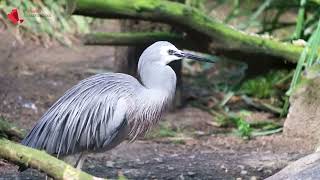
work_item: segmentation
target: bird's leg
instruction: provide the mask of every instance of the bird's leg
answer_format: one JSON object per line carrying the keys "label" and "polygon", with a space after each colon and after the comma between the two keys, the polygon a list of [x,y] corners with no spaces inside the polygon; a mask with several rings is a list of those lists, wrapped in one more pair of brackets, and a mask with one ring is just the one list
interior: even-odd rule
{"label": "bird's leg", "polygon": [[81,154],[80,152],[80,154],[77,161],[75,165],[77,169],[81,170],[82,167],[85,160],[87,156],[86,154],[82,152]]}
{"label": "bird's leg", "polygon": [[46,173],[45,180],[53,180],[53,178],[49,177]]}
{"label": "bird's leg", "polygon": [[68,155],[61,157],[62,160],[74,167],[78,169],[81,169],[85,159],[87,155],[86,151],[81,153],[70,155]]}

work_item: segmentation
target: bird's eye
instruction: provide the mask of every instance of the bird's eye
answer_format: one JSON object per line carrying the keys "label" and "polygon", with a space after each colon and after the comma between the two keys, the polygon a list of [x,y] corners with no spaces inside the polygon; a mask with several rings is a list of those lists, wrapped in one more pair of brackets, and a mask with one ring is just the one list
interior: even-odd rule
{"label": "bird's eye", "polygon": [[168,53],[169,55],[173,55],[175,51],[170,49],[169,48]]}

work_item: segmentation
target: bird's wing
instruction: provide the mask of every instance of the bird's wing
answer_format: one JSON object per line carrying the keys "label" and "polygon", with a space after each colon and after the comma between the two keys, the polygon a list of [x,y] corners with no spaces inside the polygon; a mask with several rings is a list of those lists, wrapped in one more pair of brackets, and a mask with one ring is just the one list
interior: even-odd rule
{"label": "bird's wing", "polygon": [[118,73],[108,73],[104,74],[100,74],[87,78],[69,90],[42,116],[40,120],[22,142],[22,144],[39,149],[43,149],[52,154],[64,155],[89,150],[97,150],[107,148],[108,144],[112,144],[115,137],[118,136],[119,131],[125,127],[127,123],[125,119],[128,101],[141,86],[137,80],[131,76]]}

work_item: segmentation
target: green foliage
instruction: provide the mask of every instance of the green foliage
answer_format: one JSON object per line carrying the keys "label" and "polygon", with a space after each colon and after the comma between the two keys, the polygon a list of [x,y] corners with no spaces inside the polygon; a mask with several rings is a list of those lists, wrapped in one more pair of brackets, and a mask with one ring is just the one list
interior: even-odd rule
{"label": "green foliage", "polygon": [[125,175],[121,174],[118,175],[118,180],[128,180],[128,179]]}
{"label": "green foliage", "polygon": [[166,127],[161,127],[159,131],[158,137],[172,137],[176,136],[177,133],[171,129],[170,129]]}
{"label": "green foliage", "polygon": [[288,71],[282,70],[274,71],[276,70],[272,70],[265,75],[256,77],[256,78],[248,80],[243,83],[240,88],[239,93],[259,98],[269,98],[275,95],[276,95],[279,90],[275,88],[275,84],[276,84],[288,75]]}
{"label": "green foliage", "polygon": [[304,30],[305,16],[305,8],[307,0],[301,0],[300,2],[300,6],[297,19],[296,27],[295,31],[293,35],[293,39],[300,39],[303,31]]}
{"label": "green foliage", "polygon": [[294,0],[290,1],[268,0],[220,0],[215,2],[215,6],[208,6],[207,8],[209,12],[218,9],[222,6],[231,6],[224,22],[228,23],[231,22],[239,29],[246,30],[250,30],[250,32],[256,32],[260,34],[270,34],[284,40],[299,39],[299,38],[306,39],[310,36],[310,32],[312,32],[316,29],[318,18],[319,20],[320,14],[319,1],[315,0]]}
{"label": "green foliage", "polygon": [[230,116],[230,120],[236,125],[237,129],[237,134],[241,137],[246,138],[250,138],[252,130],[252,129],[249,123],[245,120],[246,116],[248,116],[250,112],[246,111],[242,111],[237,114],[239,115],[234,115]]}
{"label": "green foliage", "polygon": [[282,125],[278,123],[276,123],[272,121],[254,120],[248,121],[248,117],[252,116],[252,112],[243,110],[242,109],[239,113],[230,112],[226,114],[222,113],[216,113],[215,116],[215,122],[222,126],[219,127],[227,127],[231,126],[236,128],[236,132],[235,133],[239,136],[245,139],[248,139],[255,136],[259,136],[268,135],[280,132],[282,131]]}
{"label": "green foliage", "polygon": [[159,128],[158,128],[150,133],[149,133],[148,137],[151,138],[156,138],[171,137],[175,137],[177,135],[177,131],[171,128],[169,124],[164,122],[160,122],[159,124]]}
{"label": "green foliage", "polygon": [[244,83],[241,87],[241,92],[244,94],[248,94],[248,95],[260,98],[267,98],[274,94],[274,89],[273,91],[272,84],[264,77],[258,77],[253,80],[249,80]]}
{"label": "green foliage", "polygon": [[19,141],[24,138],[26,134],[25,130],[23,130],[17,127],[13,124],[8,122],[4,117],[0,116],[0,138],[4,138],[12,140],[15,140]]}
{"label": "green foliage", "polygon": [[182,139],[173,139],[172,138],[171,143],[175,144],[179,144],[182,145],[186,144],[186,141]]}
{"label": "green foliage", "polygon": [[[270,34],[280,39],[285,40],[300,39],[309,40],[306,47],[301,55],[289,89],[286,94],[290,96],[297,83],[299,82],[301,72],[307,67],[313,65],[315,61],[320,58],[316,56],[319,52],[320,34],[319,27],[320,9],[318,0],[299,0],[287,1],[265,0],[246,1],[234,0],[216,0],[213,6],[206,6],[208,12],[217,10],[222,7],[229,11],[224,20],[225,23],[232,23],[236,28],[260,34]],[[258,77],[253,80],[248,81],[243,84],[239,92],[259,98],[269,98],[277,94],[277,90],[274,86],[273,80],[268,79],[268,77]],[[289,105],[289,98],[285,97],[285,104],[282,115],[285,115]],[[224,8],[227,4],[230,8]]]}
{"label": "green foliage", "polygon": [[230,117],[223,114],[217,113],[216,113],[214,117],[215,124],[216,123],[217,123],[219,127],[226,127],[231,124],[233,124],[233,122],[232,122]]}
{"label": "green foliage", "polygon": [[283,111],[282,115],[288,114],[287,113],[289,106],[289,98],[292,94],[294,90],[299,82],[301,74],[301,73],[305,68],[309,68],[310,67],[316,63],[319,63],[320,59],[320,57],[318,54],[320,46],[320,21],[319,19],[317,28],[312,34],[308,41],[306,46],[301,54],[294,73],[290,86],[289,90],[286,93],[287,96],[286,101],[283,107]]}
{"label": "green foliage", "polygon": [[71,45],[70,37],[67,35],[72,35],[76,33],[85,33],[89,32],[89,24],[92,20],[91,18],[76,16],[71,17],[65,13],[65,0],[52,1],[54,0],[30,1],[15,1],[5,0],[0,3],[1,14],[4,18],[13,8],[18,8],[19,14],[24,19],[23,23],[19,25],[24,31],[35,35],[44,37],[48,36],[52,39],[57,40],[64,44]]}
{"label": "green foliage", "polygon": [[6,131],[10,126],[10,124],[6,121],[5,121],[3,117],[0,117],[0,123],[1,121],[0,126],[0,138],[4,138],[8,139],[8,134],[7,136]]}
{"label": "green foliage", "polygon": [[234,117],[233,119],[235,122],[236,123],[238,132],[241,137],[248,138],[250,137],[252,130],[249,123],[246,122],[245,119],[241,118],[243,117],[237,116],[239,117]]}
{"label": "green foliage", "polygon": [[[293,90],[299,81],[300,75],[303,69],[311,66],[317,61],[319,61],[318,53],[320,44],[320,21],[319,21],[317,29],[312,35],[308,41],[308,42],[304,50],[299,59],[293,78],[291,83],[290,88],[287,93],[287,95],[291,95]],[[310,52],[309,54],[307,53]]]}
{"label": "green foliage", "polygon": [[217,123],[222,127],[226,127],[230,125],[235,126],[237,130],[236,133],[238,135],[246,139],[250,138],[252,130],[251,125],[244,119],[251,113],[247,111],[241,111],[238,113],[219,114],[216,114],[215,121]]}

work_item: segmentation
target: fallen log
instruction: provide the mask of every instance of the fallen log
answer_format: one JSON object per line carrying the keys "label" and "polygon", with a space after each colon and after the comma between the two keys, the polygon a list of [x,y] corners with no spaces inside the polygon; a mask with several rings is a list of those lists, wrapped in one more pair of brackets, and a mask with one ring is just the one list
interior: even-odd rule
{"label": "fallen log", "polygon": [[25,137],[26,133],[24,129],[19,128],[13,124],[8,122],[1,117],[0,118],[0,158],[7,160],[19,166],[29,168],[33,168],[45,173],[49,176],[55,179],[102,179],[90,175],[80,170],[78,170],[64,162],[50,155],[43,151],[41,151],[18,144],[9,140],[13,140],[19,142]]}
{"label": "fallen log", "polygon": [[20,166],[33,168],[45,173],[49,176],[55,179],[63,179],[84,180],[88,180],[92,179],[97,180],[103,178],[98,178],[90,175],[77,169],[54,157],[48,154],[43,151],[41,151],[34,149],[15,143],[1,137],[0,142],[0,157]]}
{"label": "fallen log", "polygon": [[85,15],[85,16],[105,18],[129,18],[146,20],[164,22],[174,26],[180,26],[204,34],[221,43],[220,48],[224,48],[225,50],[246,52],[247,53],[260,53],[282,58],[283,60],[296,63],[304,47],[290,43],[286,43],[270,38],[263,37],[255,34],[249,34],[235,29],[230,26],[224,24],[218,20],[207,16],[197,9],[181,3],[173,2],[162,0],[144,1],[146,0],[120,0],[116,1],[110,0],[67,0],[67,10],[69,14]]}
{"label": "fallen log", "polygon": [[125,46],[135,45],[152,44],[152,43],[157,41],[164,40],[172,42],[180,42],[183,40],[183,36],[181,35],[165,32],[123,32],[119,33],[115,32],[93,32],[95,33],[91,33],[84,35],[84,44],[89,45],[127,45]]}

